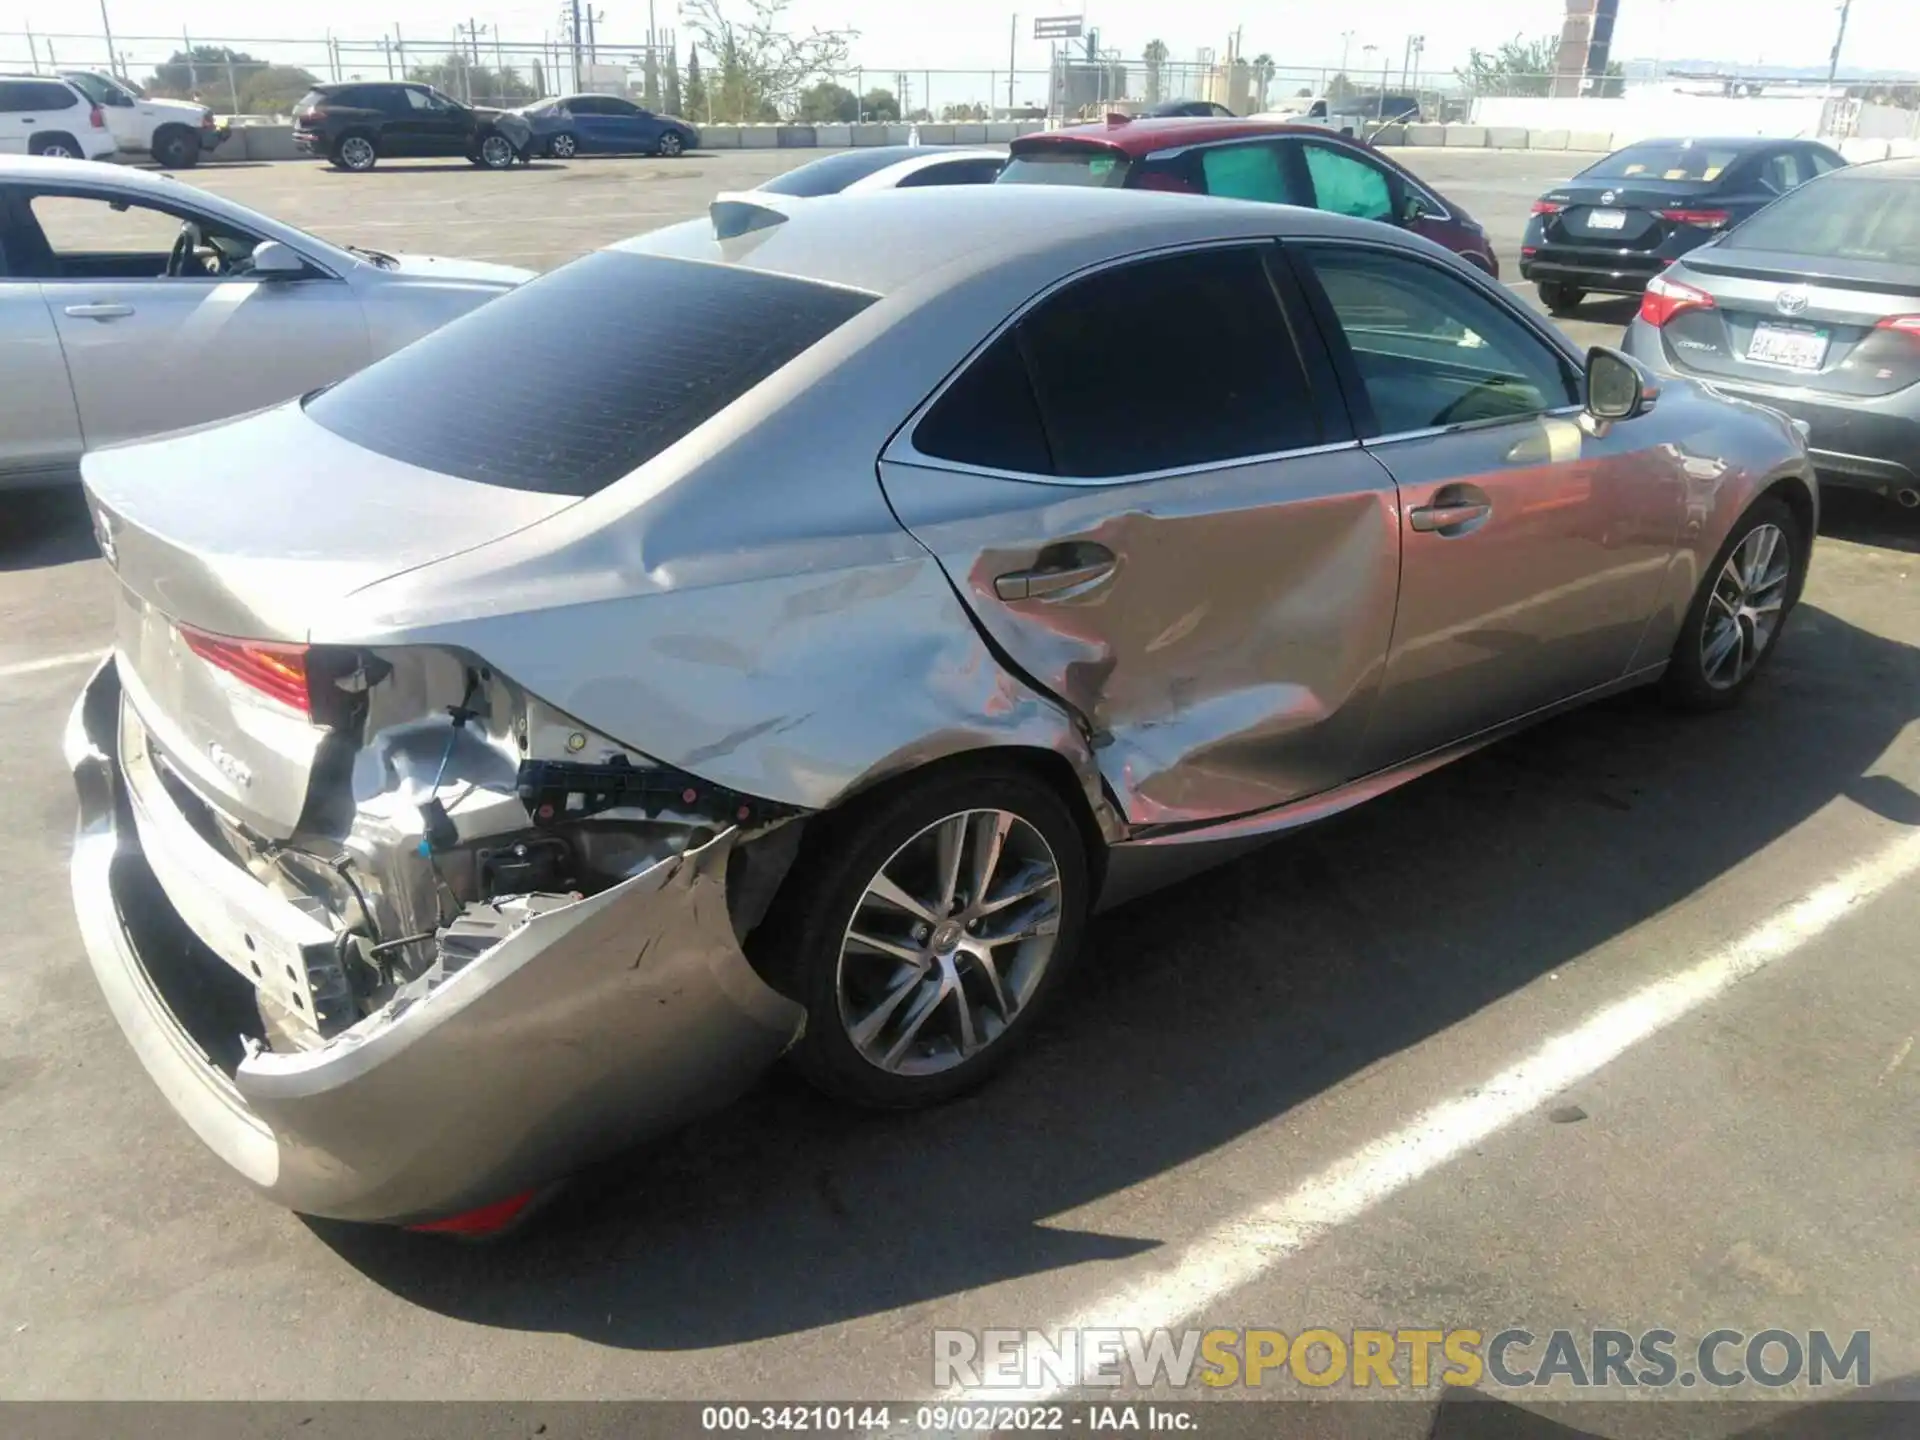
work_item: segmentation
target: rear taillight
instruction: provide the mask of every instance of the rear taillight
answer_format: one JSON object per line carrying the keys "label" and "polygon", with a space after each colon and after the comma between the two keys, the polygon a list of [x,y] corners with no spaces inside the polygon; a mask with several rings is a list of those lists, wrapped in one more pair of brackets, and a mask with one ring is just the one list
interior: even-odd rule
{"label": "rear taillight", "polygon": [[311,719],[313,710],[307,665],[308,649],[305,645],[245,640],[217,636],[181,625],[180,634],[194,654],[258,692]]}
{"label": "rear taillight", "polygon": [[1541,199],[1532,203],[1531,213],[1535,215],[1548,215],[1560,213],[1566,208],[1565,203]]}
{"label": "rear taillight", "polygon": [[302,128],[312,128],[320,122],[321,112],[315,108],[299,114],[296,118],[296,125]]}
{"label": "rear taillight", "polygon": [[1711,295],[1694,287],[1655,275],[1648,283],[1641,302],[1639,317],[1655,327],[1661,327],[1678,315],[1690,310],[1715,308],[1715,301]]}
{"label": "rear taillight", "polygon": [[1724,210],[1687,208],[1668,208],[1655,211],[1660,216],[1676,224],[1684,224],[1706,229],[1717,229],[1725,226],[1731,218],[1730,213]]}
{"label": "rear taillight", "polygon": [[90,117],[90,126],[95,129],[106,129],[106,123],[103,108],[96,104],[91,108]]}
{"label": "rear taillight", "polygon": [[1879,330],[1887,330],[1903,334],[1920,343],[1920,315],[1905,315],[1903,316],[1889,316],[1878,321],[1875,328]]}

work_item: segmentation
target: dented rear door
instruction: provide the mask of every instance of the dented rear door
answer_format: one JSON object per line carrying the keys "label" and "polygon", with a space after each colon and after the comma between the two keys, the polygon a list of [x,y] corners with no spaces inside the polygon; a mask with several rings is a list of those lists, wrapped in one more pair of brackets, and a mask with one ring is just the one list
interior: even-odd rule
{"label": "dented rear door", "polygon": [[1394,483],[1383,468],[1353,443],[1318,352],[1269,269],[1265,246],[1216,246],[1141,259],[1081,277],[1040,300],[988,345],[899,437],[882,462],[882,483],[902,523],[937,556],[981,627],[1018,669],[1069,705],[1091,733],[1103,773],[1135,825],[1197,823],[1277,805],[1351,778],[1390,642],[1399,564]]}

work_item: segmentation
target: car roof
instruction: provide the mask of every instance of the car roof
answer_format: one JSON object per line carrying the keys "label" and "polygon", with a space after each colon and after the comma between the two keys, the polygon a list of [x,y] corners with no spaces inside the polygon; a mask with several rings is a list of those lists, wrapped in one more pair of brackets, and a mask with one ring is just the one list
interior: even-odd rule
{"label": "car roof", "polygon": [[35,81],[71,87],[69,82],[61,75],[51,75],[43,73],[0,71],[0,80],[11,81]]}
{"label": "car roof", "polygon": [[686,222],[621,241],[609,249],[733,265],[887,295],[924,283],[938,287],[1021,261],[1065,273],[1107,260],[1165,247],[1216,240],[1293,236],[1351,237],[1445,254],[1439,247],[1376,223],[1293,206],[1117,189],[1039,185],[918,187],[792,200],[756,192],[735,198],[788,218],[721,240],[710,218]]}
{"label": "car roof", "polygon": [[1650,136],[1619,147],[1614,153],[1646,146],[1680,146],[1725,148],[1741,151],[1767,146],[1796,143],[1823,144],[1808,137],[1728,136],[1676,136]]}
{"label": "car roof", "polygon": [[1908,181],[1920,179],[1920,156],[1895,158],[1849,165],[1817,178],[1830,181]]}
{"label": "car roof", "polygon": [[1176,146],[1294,133],[1326,137],[1330,132],[1323,128],[1255,117],[1230,117],[1149,116],[1131,119],[1115,116],[1103,122],[1031,134],[1012,141],[1015,152],[1061,144],[1095,144],[1138,158]]}

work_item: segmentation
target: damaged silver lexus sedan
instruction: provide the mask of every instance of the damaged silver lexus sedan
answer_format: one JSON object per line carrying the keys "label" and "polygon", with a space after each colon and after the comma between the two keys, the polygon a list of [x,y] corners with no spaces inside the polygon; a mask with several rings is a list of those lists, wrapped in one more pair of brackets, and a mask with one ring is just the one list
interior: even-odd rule
{"label": "damaged silver lexus sedan", "polygon": [[[83,937],[111,1008],[165,1096],[218,1155],[267,1195],[303,1213],[469,1231],[500,1223],[555,1177],[730,1098],[783,1052],[832,1093],[875,1107],[932,1103],[980,1080],[1017,1048],[1068,972],[1090,912],[1354,803],[1562,707],[1654,680],[1695,709],[1734,701],[1765,663],[1805,576],[1818,501],[1802,440],[1785,419],[1597,351],[1585,358],[1493,284],[1429,243],[1363,221],[1282,207],[1058,187],[915,190],[792,206],[750,198],[567,265],[330,389],[248,419],[89,456],[84,471],[102,549],[119,578],[117,644],[76,707],[66,743],[82,801],[72,880]],[[517,388],[475,357],[514,355]]]}

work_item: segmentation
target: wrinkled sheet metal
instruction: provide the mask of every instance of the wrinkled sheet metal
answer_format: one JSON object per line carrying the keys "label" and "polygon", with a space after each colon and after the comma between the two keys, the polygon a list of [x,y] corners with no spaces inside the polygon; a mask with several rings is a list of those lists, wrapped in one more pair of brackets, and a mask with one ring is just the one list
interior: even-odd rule
{"label": "wrinkled sheet metal", "polygon": [[131,893],[153,879],[137,842],[115,748],[119,685],[111,661],[92,678],[70,721],[66,747],[82,802],[72,873],[75,903],[89,957],[114,1015],[157,1084],[205,1143],[269,1197],[298,1211],[353,1220],[402,1222],[466,1209],[526,1189],[717,1106],[744,1088],[798,1034],[803,1012],[760,982],[740,952],[728,911],[724,873],[737,836],[732,831],[581,902],[536,917],[420,1001],[392,1006],[317,1049],[294,1053],[257,1052],[242,1059],[230,1077],[213,1063],[152,978],[142,948],[179,942]]}

